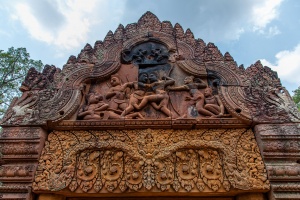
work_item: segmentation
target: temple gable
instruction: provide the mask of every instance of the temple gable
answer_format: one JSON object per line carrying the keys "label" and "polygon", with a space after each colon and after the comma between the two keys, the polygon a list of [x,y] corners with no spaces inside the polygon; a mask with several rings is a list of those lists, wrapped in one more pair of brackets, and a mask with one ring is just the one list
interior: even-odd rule
{"label": "temple gable", "polygon": [[286,89],[282,85],[276,72],[258,62],[245,69],[242,65],[238,67],[233,57],[227,52],[223,55],[215,45],[196,38],[190,29],[185,30],[178,24],[173,25],[168,21],[160,21],[152,12],[146,12],[137,22],[125,26],[119,25],[115,32],[109,31],[103,40],[96,41],[94,45],[86,44],[77,56],[71,55],[62,69],[47,64],[42,72],[37,72],[34,68],[30,69],[20,89],[24,94],[12,102],[1,122],[3,130],[0,134],[0,164],[0,188],[4,199],[63,199],[129,197],[136,195],[146,197],[154,196],[161,197],[187,196],[232,199],[288,199],[290,194],[294,199],[299,199],[300,169],[299,165],[300,123],[300,114]]}

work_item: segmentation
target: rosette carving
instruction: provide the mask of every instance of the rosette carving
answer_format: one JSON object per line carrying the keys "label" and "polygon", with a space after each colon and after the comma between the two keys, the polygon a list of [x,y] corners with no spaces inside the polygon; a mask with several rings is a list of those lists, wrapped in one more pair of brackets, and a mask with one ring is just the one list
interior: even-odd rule
{"label": "rosette carving", "polygon": [[121,151],[111,151],[107,151],[106,150],[100,163],[101,169],[101,174],[102,180],[106,189],[110,192],[113,192],[117,187],[121,181],[121,177],[123,177],[123,152]]}
{"label": "rosette carving", "polygon": [[198,165],[197,154],[193,151],[195,150],[189,149],[191,150],[180,151],[176,152],[176,156],[177,160],[176,165],[176,174],[178,178],[178,180],[182,188],[183,188],[187,191],[191,191],[194,187],[198,176]]}
{"label": "rosette carving", "polygon": [[222,168],[222,164],[218,151],[210,149],[206,150],[201,150],[197,152],[200,156],[200,176],[205,184],[211,189],[214,191],[218,191],[220,188],[224,180],[223,170]]}

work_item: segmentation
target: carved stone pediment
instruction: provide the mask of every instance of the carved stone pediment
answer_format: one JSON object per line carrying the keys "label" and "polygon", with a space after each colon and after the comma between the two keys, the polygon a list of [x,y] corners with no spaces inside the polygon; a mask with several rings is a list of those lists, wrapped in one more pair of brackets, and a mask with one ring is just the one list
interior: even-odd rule
{"label": "carved stone pediment", "polygon": [[[3,199],[32,199],[31,194],[39,195],[39,200],[54,198],[52,194],[73,199],[96,197],[163,196],[217,197],[215,199],[243,199],[243,194],[253,196],[245,199],[264,199],[264,193],[270,191],[270,199],[288,199],[290,192],[293,198],[299,199],[299,153],[298,149],[300,115],[288,92],[281,84],[276,72],[258,62],[245,69],[243,65],[239,66],[228,52],[223,55],[213,43],[206,43],[200,39],[195,39],[190,29],[185,30],[178,24],[173,25],[168,21],[160,21],[152,12],[146,12],[137,22],[125,26],[119,25],[115,32],[109,31],[103,41],[96,41],[94,45],[86,44],[77,57],[71,55],[61,70],[53,66],[46,65],[42,73],[30,69],[20,89],[23,93],[21,97],[14,99],[0,124],[4,127],[0,135],[0,193],[4,192]],[[257,143],[261,149],[264,161],[258,148]]]}
{"label": "carved stone pediment", "polygon": [[120,120],[135,119],[150,120],[157,119],[171,121],[186,119],[186,125],[191,118],[199,121],[209,118],[215,118],[224,119],[225,125],[228,118],[239,120],[246,125],[272,121],[281,122],[299,122],[300,117],[292,100],[288,93],[281,85],[276,73],[269,68],[263,66],[258,62],[245,70],[242,66],[238,67],[235,61],[228,52],[223,56],[216,46],[212,43],[205,44],[201,39],[195,39],[191,30],[184,31],[178,23],[173,27],[171,23],[166,21],[160,22],[156,16],[147,11],[137,23],[130,24],[125,27],[120,25],[114,33],[110,31],[102,42],[97,40],[93,48],[89,43],[83,49],[77,57],[71,56],[61,71],[49,66],[40,74],[31,69],[23,85],[24,91],[23,96],[13,103],[2,121],[3,125],[17,124],[22,125],[41,125],[58,123],[64,120]]}

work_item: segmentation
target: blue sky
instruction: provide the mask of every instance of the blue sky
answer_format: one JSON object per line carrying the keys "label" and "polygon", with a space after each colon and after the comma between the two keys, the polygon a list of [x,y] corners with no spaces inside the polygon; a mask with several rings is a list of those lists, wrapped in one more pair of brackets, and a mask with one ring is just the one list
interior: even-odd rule
{"label": "blue sky", "polygon": [[190,28],[194,34],[195,38],[202,38],[206,43],[213,42],[220,49],[223,54],[228,51],[239,65],[243,63],[246,68],[258,60],[277,71],[284,86],[292,93],[300,84],[300,0],[294,0],[185,0],[154,0],[148,1],[134,0],[27,0],[0,0],[0,49],[6,50],[10,47],[25,47],[33,59],[41,60],[45,64],[52,64],[61,69],[70,55],[78,55],[85,44],[89,43],[93,46],[96,40],[103,40],[106,34],[110,30],[114,31],[120,23],[124,25],[135,22],[147,11],[154,13],[161,21],[168,20],[173,24],[180,23],[184,29]]}

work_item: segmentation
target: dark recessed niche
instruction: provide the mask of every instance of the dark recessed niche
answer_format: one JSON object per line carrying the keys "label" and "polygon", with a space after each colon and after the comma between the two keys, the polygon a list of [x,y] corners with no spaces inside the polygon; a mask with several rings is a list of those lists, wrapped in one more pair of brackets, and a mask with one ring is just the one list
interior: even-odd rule
{"label": "dark recessed niche", "polygon": [[241,113],[243,111],[239,108],[237,108],[234,110],[238,113]]}

